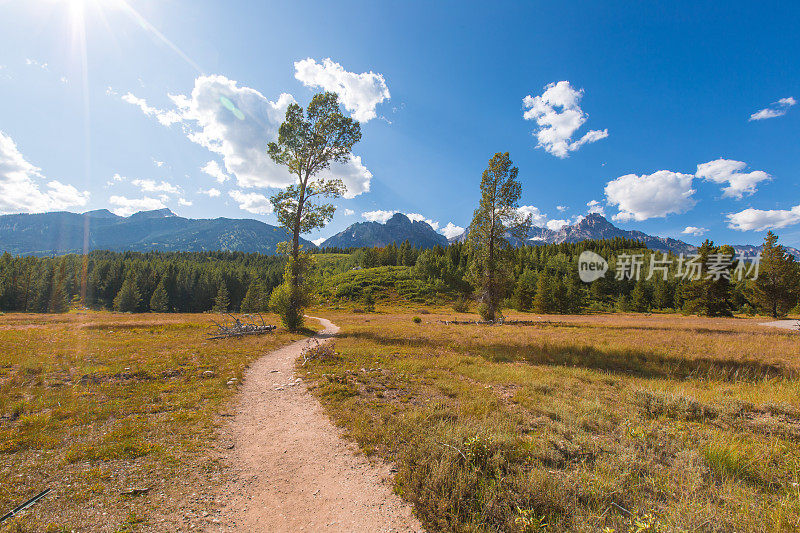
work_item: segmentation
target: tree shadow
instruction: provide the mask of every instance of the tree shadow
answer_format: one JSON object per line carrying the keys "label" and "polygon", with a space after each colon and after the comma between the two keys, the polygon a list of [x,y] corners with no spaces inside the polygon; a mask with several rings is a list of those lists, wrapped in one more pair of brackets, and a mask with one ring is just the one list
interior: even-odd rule
{"label": "tree shadow", "polygon": [[403,346],[453,350],[479,356],[491,362],[526,362],[530,364],[585,368],[652,379],[706,379],[726,381],[759,381],[776,378],[795,379],[799,377],[797,371],[779,364],[762,363],[758,361],[699,357],[690,359],[671,356],[653,351],[634,349],[602,349],[592,346],[564,343],[553,344],[547,343],[536,345],[497,342],[457,344],[453,342],[419,337],[412,338],[364,331],[343,333],[339,337],[370,341],[383,346]]}

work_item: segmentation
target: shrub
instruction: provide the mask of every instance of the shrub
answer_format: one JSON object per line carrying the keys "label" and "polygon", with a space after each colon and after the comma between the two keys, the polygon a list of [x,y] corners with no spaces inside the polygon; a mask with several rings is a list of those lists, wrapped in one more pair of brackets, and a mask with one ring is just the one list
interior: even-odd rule
{"label": "shrub", "polygon": [[416,316],[415,315],[412,319],[412,322],[416,324],[420,324],[422,321],[420,317]]}
{"label": "shrub", "polygon": [[459,298],[454,302],[452,307],[455,312],[461,313],[465,313],[469,312],[469,300],[466,298]]}

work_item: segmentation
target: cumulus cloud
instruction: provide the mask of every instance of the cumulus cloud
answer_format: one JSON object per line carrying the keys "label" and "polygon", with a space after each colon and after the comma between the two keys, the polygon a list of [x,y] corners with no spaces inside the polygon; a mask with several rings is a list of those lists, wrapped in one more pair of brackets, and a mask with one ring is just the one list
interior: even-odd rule
{"label": "cumulus cloud", "polygon": [[229,177],[220,166],[217,161],[211,160],[204,165],[201,169],[201,171],[210,176],[214,178],[217,182],[221,184],[230,179],[230,175]]}
{"label": "cumulus cloud", "polygon": [[140,211],[145,211],[158,209],[162,209],[166,207],[162,200],[158,198],[149,197],[135,198],[131,198],[115,195],[110,197],[109,203],[117,207],[111,211],[120,216],[126,217]]}
{"label": "cumulus cloud", "polygon": [[739,212],[727,215],[728,223],[729,228],[742,231],[747,231],[754,230],[761,231],[782,228],[800,222],[800,205],[796,205],[788,210],[762,210],[750,208]]}
{"label": "cumulus cloud", "polygon": [[522,101],[526,110],[523,116],[525,120],[534,120],[539,128],[534,133],[538,141],[537,147],[543,148],[548,152],[560,158],[566,158],[571,151],[577,150],[584,145],[608,137],[608,130],[590,130],[577,141],[572,141],[573,134],[587,121],[588,117],[579,105],[584,93],[583,89],[579,90],[574,89],[568,81],[560,81],[546,86],[542,95],[536,96],[527,95]]}
{"label": "cumulus cloud", "polygon": [[706,228],[692,226],[688,226],[680,233],[696,236],[702,236],[709,230]]}
{"label": "cumulus cloud", "polygon": [[418,213],[410,213],[406,215],[411,221],[421,221],[425,222],[432,227],[433,230],[435,231],[439,229],[439,222],[427,218],[423,215]]}
{"label": "cumulus cloud", "polygon": [[771,180],[770,175],[763,171],[742,172],[747,166],[745,162],[725,159],[719,159],[698,165],[696,176],[703,179],[717,183],[725,183],[729,185],[723,188],[723,196],[740,199],[745,195],[751,195],[756,192],[756,187],[759,182]]}
{"label": "cumulus cloud", "polygon": [[[169,111],[159,110],[150,106],[143,100],[131,95],[122,99],[140,108],[144,114],[156,118],[165,126],[179,121],[190,140],[221,156],[225,173],[234,175],[240,187],[284,188],[296,180],[284,167],[273,162],[267,154],[267,143],[277,139],[278,129],[284,118],[287,107],[295,101],[291,94],[283,93],[273,102],[253,88],[239,86],[237,82],[220,75],[198,76],[190,95],[169,95],[177,109]],[[347,189],[345,197],[350,198],[368,191],[372,175],[363,164],[361,158],[353,155],[344,163],[335,163],[319,177],[342,179]]]}
{"label": "cumulus cloud", "polygon": [[192,206],[193,204],[193,202],[188,200],[184,198],[179,198],[178,200],[178,204],[182,206]]}
{"label": "cumulus cloud", "polygon": [[591,200],[586,204],[588,208],[588,213],[592,214],[592,213],[596,214],[605,215],[604,207],[601,205],[599,201],[595,200]]}
{"label": "cumulus cloud", "polygon": [[198,190],[198,194],[209,196],[211,198],[218,197],[222,194],[221,193],[218,189],[214,188],[209,188],[211,189],[200,189]]}
{"label": "cumulus cloud", "polygon": [[448,239],[461,235],[465,230],[465,228],[456,225],[451,222],[447,222],[449,223],[444,227],[439,230],[439,233],[443,235]]}
{"label": "cumulus cloud", "polygon": [[531,221],[534,226],[543,226],[547,221],[547,215],[541,212],[539,208],[535,206],[529,205],[524,205],[517,208],[521,215],[526,216],[531,215]]}
{"label": "cumulus cloud", "polygon": [[345,208],[344,211],[344,215],[347,216],[351,216],[355,214],[355,211],[351,209],[347,208]]}
{"label": "cumulus cloud", "polygon": [[561,219],[554,219],[548,221],[545,226],[548,230],[557,231],[565,226],[569,225],[569,221]]}
{"label": "cumulus cloud", "polygon": [[149,179],[133,179],[131,184],[139,188],[142,192],[151,193],[174,194],[180,194],[180,188],[165,181],[158,183],[156,181]]}
{"label": "cumulus cloud", "polygon": [[605,186],[605,192],[608,204],[619,208],[619,212],[613,216],[614,220],[623,222],[632,220],[641,221],[655,217],[663,217],[672,213],[683,213],[695,205],[693,195],[695,191],[692,187],[693,175],[683,174],[665,170],[661,170],[652,174],[639,176],[632,174],[622,176],[611,181]]}
{"label": "cumulus cloud", "polygon": [[329,57],[318,64],[312,57],[294,63],[295,71],[295,78],[308,87],[315,88],[321,88],[326,91],[336,92],[339,96],[341,102],[355,120],[363,122],[376,118],[376,106],[391,97],[383,75],[371,71],[359,74],[346,71],[339,63],[333,62]]}
{"label": "cumulus cloud", "polygon": [[11,137],[0,130],[0,214],[18,213],[22,212],[29,213],[63,210],[68,208],[87,205],[90,193],[86,191],[80,192],[73,186],[54,180],[47,180],[40,169],[26,160]]}
{"label": "cumulus cloud", "polygon": [[766,108],[760,110],[750,116],[750,121],[761,120],[778,117],[785,115],[789,108],[797,104],[796,99],[790,96],[790,97],[783,98],[771,104]]}
{"label": "cumulus cloud", "polygon": [[555,207],[559,212],[563,212],[569,209],[568,206],[559,205]]}
{"label": "cumulus cloud", "polygon": [[391,211],[387,210],[373,210],[375,211],[363,212],[362,217],[368,221],[373,222],[385,223],[398,211],[394,210]]}
{"label": "cumulus cloud", "polygon": [[273,208],[272,205],[267,197],[261,194],[253,192],[248,193],[238,190],[233,190],[227,194],[238,203],[240,209],[251,213],[264,215],[272,212]]}

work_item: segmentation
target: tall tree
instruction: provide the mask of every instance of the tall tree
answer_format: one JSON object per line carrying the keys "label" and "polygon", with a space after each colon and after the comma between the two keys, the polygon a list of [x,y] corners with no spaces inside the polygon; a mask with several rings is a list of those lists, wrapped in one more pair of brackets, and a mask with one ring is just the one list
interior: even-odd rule
{"label": "tall tree", "polygon": [[296,330],[303,326],[303,303],[307,296],[302,294],[303,278],[307,274],[302,267],[308,263],[300,260],[300,235],[317,228],[323,228],[332,218],[336,208],[333,204],[318,202],[319,198],[336,198],[347,192],[341,179],[324,179],[318,175],[330,167],[331,163],[348,161],[353,145],[361,139],[360,123],[341,114],[337,95],[331,91],[314,95],[304,114],[300,105],[292,104],[287,108],[285,120],[279,128],[278,140],[268,144],[268,154],[275,162],[286,166],[291,174],[296,177],[296,182],[272,197],[271,201],[278,221],[293,236],[289,252],[290,258],[287,300],[282,320],[290,330]]}
{"label": "tall tree", "polygon": [[698,249],[698,256],[696,262],[700,268],[684,281],[682,295],[684,299],[684,310],[690,313],[695,313],[708,316],[732,316],[731,284],[728,276],[722,274],[715,266],[727,261],[733,257],[734,250],[729,246],[715,247],[713,242],[706,239]]}
{"label": "tall tree", "polygon": [[753,293],[754,299],[759,308],[775,318],[785,315],[798,301],[799,280],[797,264],[792,256],[786,252],[782,245],[777,245],[778,237],[770,231],[766,235],[761,254],[758,276],[753,283]]}
{"label": "tall tree", "polygon": [[226,284],[223,280],[219,286],[214,302],[213,310],[217,312],[227,312],[230,306],[230,301],[229,292],[227,288]]}
{"label": "tall tree", "polygon": [[125,312],[136,312],[141,301],[141,297],[132,271],[125,279],[118,293],[114,299],[113,304],[115,310]]}
{"label": "tall tree", "polygon": [[495,320],[500,311],[501,300],[509,279],[509,265],[513,248],[512,240],[524,242],[530,227],[530,216],[525,217],[520,213],[518,204],[521,193],[521,185],[517,179],[519,169],[513,165],[508,152],[495,154],[490,160],[487,167],[483,172],[480,186],[481,198],[469,228],[468,240],[472,255],[470,278],[478,289],[478,295],[480,302],[479,311],[485,320]]}
{"label": "tall tree", "polygon": [[151,311],[163,313],[169,311],[169,298],[166,289],[163,277],[159,282],[151,297],[149,306]]}

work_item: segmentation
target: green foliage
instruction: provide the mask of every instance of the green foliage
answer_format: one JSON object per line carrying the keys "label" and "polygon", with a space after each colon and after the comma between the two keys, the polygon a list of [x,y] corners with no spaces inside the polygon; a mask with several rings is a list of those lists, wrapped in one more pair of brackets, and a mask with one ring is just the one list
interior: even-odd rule
{"label": "green foliage", "polygon": [[279,129],[278,142],[269,142],[268,154],[273,161],[286,167],[298,181],[270,198],[278,221],[292,235],[290,268],[286,273],[286,280],[290,288],[285,301],[286,307],[282,316],[287,326],[294,330],[302,325],[303,310],[300,306],[302,301],[308,299],[308,294],[303,294],[299,239],[300,234],[325,226],[332,218],[336,209],[334,204],[316,202],[321,198],[337,198],[346,192],[345,186],[340,179],[313,179],[321,172],[329,168],[332,162],[345,162],[354,146],[361,138],[360,123],[341,114],[337,93],[327,92],[314,95],[308,106],[304,117],[303,109],[297,104],[291,104],[287,109],[285,119]]}
{"label": "green foliage", "polygon": [[[301,254],[296,261],[290,258],[287,264],[283,283],[274,290],[270,297],[270,308],[276,313],[280,315],[282,323],[291,331],[296,331],[303,327],[304,321],[303,310],[310,305],[310,299],[311,289],[309,281],[309,272],[311,261],[309,255]],[[296,283],[291,282],[293,274],[297,272]]]}
{"label": "green foliage", "polygon": [[415,315],[412,319],[412,322],[416,324],[420,324],[422,321],[420,317],[416,316]]}
{"label": "green foliage", "polygon": [[169,298],[165,286],[163,278],[162,278],[150,299],[150,310],[156,312],[165,312],[169,311]]}
{"label": "green foliage", "polygon": [[226,285],[224,281],[220,283],[214,302],[213,310],[216,312],[227,312],[230,306],[230,302],[229,293]]}
{"label": "green foliage", "polygon": [[765,237],[759,269],[758,277],[753,283],[753,299],[758,308],[775,318],[785,315],[793,307],[798,304],[798,297],[800,293],[800,274],[797,264],[792,256],[785,252],[783,246],[777,244],[778,237],[770,231]]}
{"label": "green foliage", "polygon": [[241,304],[241,311],[245,313],[253,313],[266,312],[269,308],[269,300],[263,288],[263,284],[258,280],[253,280],[249,285]]}
{"label": "green foliage", "polygon": [[114,299],[113,303],[115,311],[128,312],[133,312],[137,311],[141,301],[141,297],[137,287],[136,282],[133,276],[129,275],[123,283],[118,294]]}
{"label": "green foliage", "polygon": [[712,241],[705,240],[698,250],[698,258],[696,262],[700,265],[696,279],[689,279],[683,284],[682,295],[685,301],[684,308],[686,312],[699,314],[707,316],[731,316],[733,307],[731,299],[732,293],[730,280],[721,275],[718,280],[708,268],[713,262],[714,258],[723,255],[733,256],[733,249],[729,247],[715,247]]}
{"label": "green foliage", "polygon": [[469,228],[468,241],[472,257],[470,273],[470,279],[478,291],[479,299],[482,303],[482,316],[488,320],[494,320],[501,307],[500,303],[510,278],[510,260],[513,247],[512,239],[523,243],[530,227],[530,216],[523,218],[518,209],[518,204],[521,193],[521,185],[517,179],[518,168],[514,167],[508,152],[494,154],[483,173],[480,186],[481,198]]}
{"label": "green foliage", "polygon": [[375,312],[375,300],[371,289],[367,289],[364,293],[363,301],[364,307],[365,312]]}

